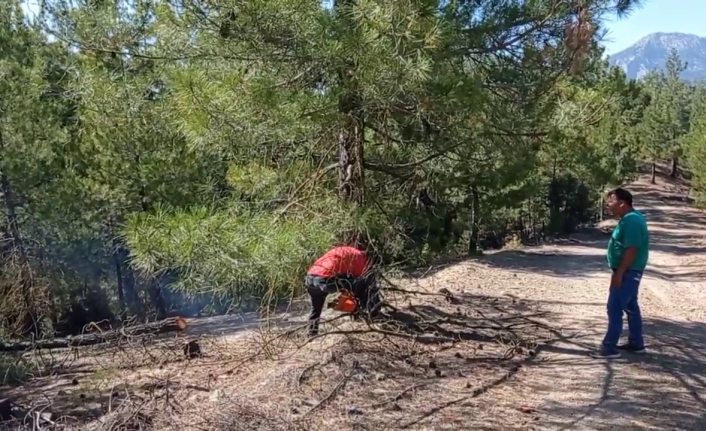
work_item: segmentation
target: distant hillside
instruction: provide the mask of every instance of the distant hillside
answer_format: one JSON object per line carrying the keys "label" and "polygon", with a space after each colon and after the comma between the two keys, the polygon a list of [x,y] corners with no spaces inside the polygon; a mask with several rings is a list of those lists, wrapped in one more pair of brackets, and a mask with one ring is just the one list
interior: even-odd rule
{"label": "distant hillside", "polygon": [[649,72],[655,70],[663,70],[669,53],[672,48],[676,49],[682,61],[687,62],[688,67],[682,74],[683,79],[692,81],[706,79],[706,38],[690,34],[678,33],[654,33],[641,39],[629,48],[610,56],[609,60],[611,64],[621,67],[630,78],[642,78]]}

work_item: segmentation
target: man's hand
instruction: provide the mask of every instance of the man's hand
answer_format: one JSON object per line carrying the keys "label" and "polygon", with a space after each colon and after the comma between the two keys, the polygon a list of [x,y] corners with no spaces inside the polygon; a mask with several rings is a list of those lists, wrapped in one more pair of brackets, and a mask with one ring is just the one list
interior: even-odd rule
{"label": "man's hand", "polygon": [[625,249],[624,255],[622,261],[620,265],[615,271],[611,279],[611,288],[620,288],[622,283],[622,279],[625,273],[629,270],[630,266],[634,261],[636,257],[637,251],[637,247],[630,247]]}
{"label": "man's hand", "polygon": [[611,278],[610,288],[620,288],[622,283],[623,274],[617,271],[615,272],[614,272]]}

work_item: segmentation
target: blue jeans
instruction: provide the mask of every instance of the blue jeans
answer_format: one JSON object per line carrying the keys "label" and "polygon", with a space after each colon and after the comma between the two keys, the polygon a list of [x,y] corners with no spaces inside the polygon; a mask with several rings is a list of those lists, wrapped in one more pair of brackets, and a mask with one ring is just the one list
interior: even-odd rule
{"label": "blue jeans", "polygon": [[608,328],[602,344],[605,352],[610,353],[616,353],[619,340],[622,334],[623,326],[623,311],[627,314],[629,330],[629,342],[632,346],[643,349],[644,345],[642,330],[642,319],[640,309],[638,303],[638,295],[640,283],[643,275],[643,271],[629,270],[623,276],[620,288],[612,287],[611,286],[607,304],[608,322]]}

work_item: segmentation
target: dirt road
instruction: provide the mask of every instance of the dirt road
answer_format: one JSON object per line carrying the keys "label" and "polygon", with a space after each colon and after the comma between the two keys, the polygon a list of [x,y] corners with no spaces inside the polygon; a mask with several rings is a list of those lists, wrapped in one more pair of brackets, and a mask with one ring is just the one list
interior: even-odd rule
{"label": "dirt road", "polygon": [[[263,320],[254,313],[190,319],[186,337],[202,336],[206,357],[193,361],[184,361],[179,338],[153,347],[101,348],[83,350],[80,360],[71,357],[51,375],[8,390],[7,396],[25,405],[44,408],[50,399],[54,417],[97,418],[88,429],[106,429],[111,421],[136,420],[139,411],[154,429],[380,430],[395,429],[431,430],[462,429],[487,430],[706,429],[706,215],[683,202],[684,187],[639,181],[631,186],[637,206],[648,218],[653,243],[649,266],[640,293],[648,354],[609,361],[590,358],[589,353],[599,345],[607,324],[606,305],[609,277],[605,262],[606,234],[585,234],[551,245],[492,253],[482,258],[433,267],[420,278],[399,282],[402,287],[416,292],[396,299],[395,305],[409,316],[425,317],[424,336],[434,338],[445,333],[446,341],[423,343],[421,338],[390,337],[388,333],[345,335],[326,323],[323,337],[308,344],[297,336],[278,337],[305,322],[307,303],[298,302],[290,311]],[[542,339],[536,353],[530,346],[518,350],[505,336],[521,332],[523,340]],[[348,322],[343,329],[360,330],[362,325]],[[168,407],[163,400],[179,400],[179,408]],[[121,402],[115,394],[130,394]]]}
{"label": "dirt road", "polygon": [[652,250],[648,269],[642,283],[640,296],[648,354],[643,356],[627,356],[611,361],[593,359],[588,354],[599,345],[607,325],[606,306],[609,278],[605,262],[606,235],[579,236],[554,245],[490,254],[481,260],[467,261],[433,269],[434,273],[421,279],[415,288],[433,292],[442,288],[477,295],[512,298],[513,302],[550,313],[544,320],[551,328],[553,338],[541,350],[538,359],[508,381],[469,401],[452,413],[440,401],[438,408],[444,414],[431,415],[413,429],[447,429],[449,417],[456,417],[454,426],[470,429],[692,429],[706,429],[706,214],[691,207],[683,200],[686,188],[661,182],[655,187],[643,179],[629,187],[635,195],[635,206],[648,216]]}
{"label": "dirt road", "polygon": [[489,394],[479,407],[496,410],[496,420],[479,425],[485,428],[519,429],[514,405],[529,406],[539,414],[536,426],[541,429],[706,429],[706,215],[677,200],[683,191],[676,187],[656,187],[640,180],[630,188],[635,195],[635,206],[648,216],[653,245],[649,266],[642,283],[640,302],[645,322],[645,334],[649,352],[644,356],[625,356],[619,360],[608,361],[592,359],[587,354],[600,343],[607,323],[605,304],[609,279],[605,266],[604,253],[607,237],[513,252],[502,252],[489,256],[483,263],[471,262],[458,264],[439,273],[426,282],[448,284],[449,280],[474,285],[474,290],[490,295],[507,295],[535,303],[552,314],[546,320],[555,330],[556,337],[542,352],[544,361],[526,370],[501,390]]}
{"label": "dirt road", "polygon": [[[691,207],[683,199],[688,189],[677,184],[667,185],[663,179],[656,187],[642,179],[629,188],[635,195],[635,206],[648,216],[652,247],[649,266],[642,283],[640,296],[648,354],[607,361],[590,358],[589,353],[599,345],[607,325],[606,306],[609,278],[605,262],[606,235],[579,236],[554,245],[490,254],[479,261],[466,261],[435,269],[421,280],[416,288],[434,292],[443,287],[452,291],[492,297],[508,297],[535,310],[539,309],[550,313],[544,320],[552,329],[553,337],[542,349],[537,362],[523,368],[515,377],[463,405],[455,414],[460,417],[454,425],[477,429],[706,429],[706,214]],[[444,419],[431,416],[414,429],[445,429]]]}

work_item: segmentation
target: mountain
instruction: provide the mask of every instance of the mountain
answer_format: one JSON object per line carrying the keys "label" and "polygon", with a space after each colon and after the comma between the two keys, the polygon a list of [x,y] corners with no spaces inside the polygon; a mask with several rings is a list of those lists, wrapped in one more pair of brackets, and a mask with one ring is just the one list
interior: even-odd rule
{"label": "mountain", "polygon": [[691,81],[706,79],[706,38],[690,34],[678,33],[654,33],[641,39],[630,47],[609,57],[610,64],[621,67],[625,71],[628,77],[639,79],[645,76],[649,72],[655,70],[663,70],[669,53],[671,49],[676,49],[682,61],[687,63],[687,68],[681,75],[683,79]]}

